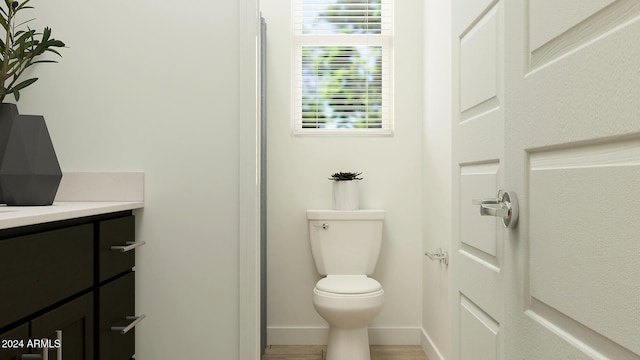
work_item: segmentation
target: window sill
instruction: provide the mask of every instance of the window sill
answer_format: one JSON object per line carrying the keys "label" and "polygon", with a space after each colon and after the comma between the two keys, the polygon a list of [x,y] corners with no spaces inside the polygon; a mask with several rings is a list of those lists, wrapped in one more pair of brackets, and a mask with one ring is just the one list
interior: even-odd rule
{"label": "window sill", "polygon": [[335,136],[337,137],[354,136],[361,137],[359,136],[368,137],[388,137],[393,136],[393,129],[295,129],[291,131],[293,136],[301,136],[303,137],[308,136],[312,137],[319,136]]}

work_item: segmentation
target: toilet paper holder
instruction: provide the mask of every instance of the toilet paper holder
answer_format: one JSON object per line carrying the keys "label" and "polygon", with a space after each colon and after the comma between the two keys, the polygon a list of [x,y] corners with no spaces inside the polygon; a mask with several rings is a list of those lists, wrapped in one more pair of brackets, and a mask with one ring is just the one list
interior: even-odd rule
{"label": "toilet paper holder", "polygon": [[440,248],[438,248],[435,253],[433,253],[425,252],[425,255],[434,261],[441,261],[439,262],[446,264],[444,265],[448,265],[449,260],[448,253]]}

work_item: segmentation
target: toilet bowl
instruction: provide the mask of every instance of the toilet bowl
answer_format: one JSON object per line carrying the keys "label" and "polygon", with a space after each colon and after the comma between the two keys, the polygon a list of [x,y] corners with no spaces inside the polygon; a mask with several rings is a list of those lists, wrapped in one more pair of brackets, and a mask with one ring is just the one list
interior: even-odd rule
{"label": "toilet bowl", "polygon": [[313,304],[319,315],[329,323],[330,326],[326,360],[370,360],[368,333],[367,324],[382,311],[384,292],[380,284],[376,281],[363,275],[330,275],[319,281],[314,289]]}
{"label": "toilet bowl", "polygon": [[329,325],[329,331],[326,360],[370,360],[368,332],[368,323],[382,311],[384,293],[381,284],[368,276],[374,272],[381,246],[384,210],[307,210],[311,250],[318,274],[325,276],[317,282],[313,292],[313,304],[317,312]]}

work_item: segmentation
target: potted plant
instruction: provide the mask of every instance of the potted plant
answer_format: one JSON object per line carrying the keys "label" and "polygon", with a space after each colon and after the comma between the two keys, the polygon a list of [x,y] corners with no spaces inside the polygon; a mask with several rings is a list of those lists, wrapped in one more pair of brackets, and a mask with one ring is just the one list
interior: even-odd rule
{"label": "potted plant", "polygon": [[358,181],[363,179],[359,176],[363,173],[351,172],[336,172],[328,179],[333,181],[333,210],[359,210],[359,194]]}
{"label": "potted plant", "polygon": [[43,117],[31,115],[20,115],[15,104],[4,103],[5,96],[12,94],[17,102],[20,98],[20,91],[36,82],[39,78],[31,77],[25,78],[27,69],[38,63],[56,63],[44,55],[51,54],[61,56],[56,48],[66,47],[64,43],[51,37],[51,29],[47,26],[41,32],[31,29],[27,24],[34,19],[18,22],[16,16],[25,9],[33,9],[28,4],[30,0],[19,1],[3,0],[0,4],[0,24],[5,31],[4,36],[0,33],[0,201],[9,205],[51,205],[62,176],[59,164]]}

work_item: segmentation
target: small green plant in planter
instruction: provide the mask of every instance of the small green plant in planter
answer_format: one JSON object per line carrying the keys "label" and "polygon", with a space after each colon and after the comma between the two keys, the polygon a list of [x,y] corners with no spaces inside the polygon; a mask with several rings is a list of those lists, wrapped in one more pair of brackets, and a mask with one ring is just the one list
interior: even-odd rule
{"label": "small green plant in planter", "polygon": [[333,180],[333,210],[359,210],[359,197],[358,180],[362,180],[361,172],[336,172],[328,179]]}
{"label": "small green plant in planter", "polygon": [[29,4],[30,0],[19,1],[3,0],[0,4],[0,24],[5,31],[4,36],[0,33],[0,203],[22,206],[51,205],[54,199],[62,177],[60,166],[43,116],[33,115],[20,115],[15,104],[4,103],[5,96],[12,94],[16,101],[20,100],[21,90],[35,83],[39,78],[29,76],[29,68],[38,63],[55,63],[56,61],[47,58],[46,54],[62,55],[55,49],[65,47],[64,43],[51,37],[51,29],[47,26],[40,33],[27,25],[34,19],[18,22],[16,17],[21,11],[32,8]]}
{"label": "small green plant in planter", "polygon": [[353,172],[338,172],[330,176],[329,180],[340,181],[342,181],[363,180],[361,179],[363,178],[359,177],[362,173],[361,172],[357,173]]}
{"label": "small green plant in planter", "polygon": [[30,78],[19,82],[26,69],[38,63],[54,63],[58,61],[41,58],[49,52],[61,57],[61,54],[54,48],[61,48],[66,47],[64,43],[51,37],[51,28],[45,27],[42,32],[38,32],[26,25],[33,20],[32,18],[16,25],[16,16],[21,10],[34,8],[26,5],[31,1],[27,0],[21,2],[9,0],[4,0],[4,4],[0,8],[0,23],[6,32],[4,38],[0,38],[0,53],[2,57],[0,72],[0,102],[3,102],[6,95],[13,94],[17,102],[20,97],[20,91],[38,80],[38,78]]}

